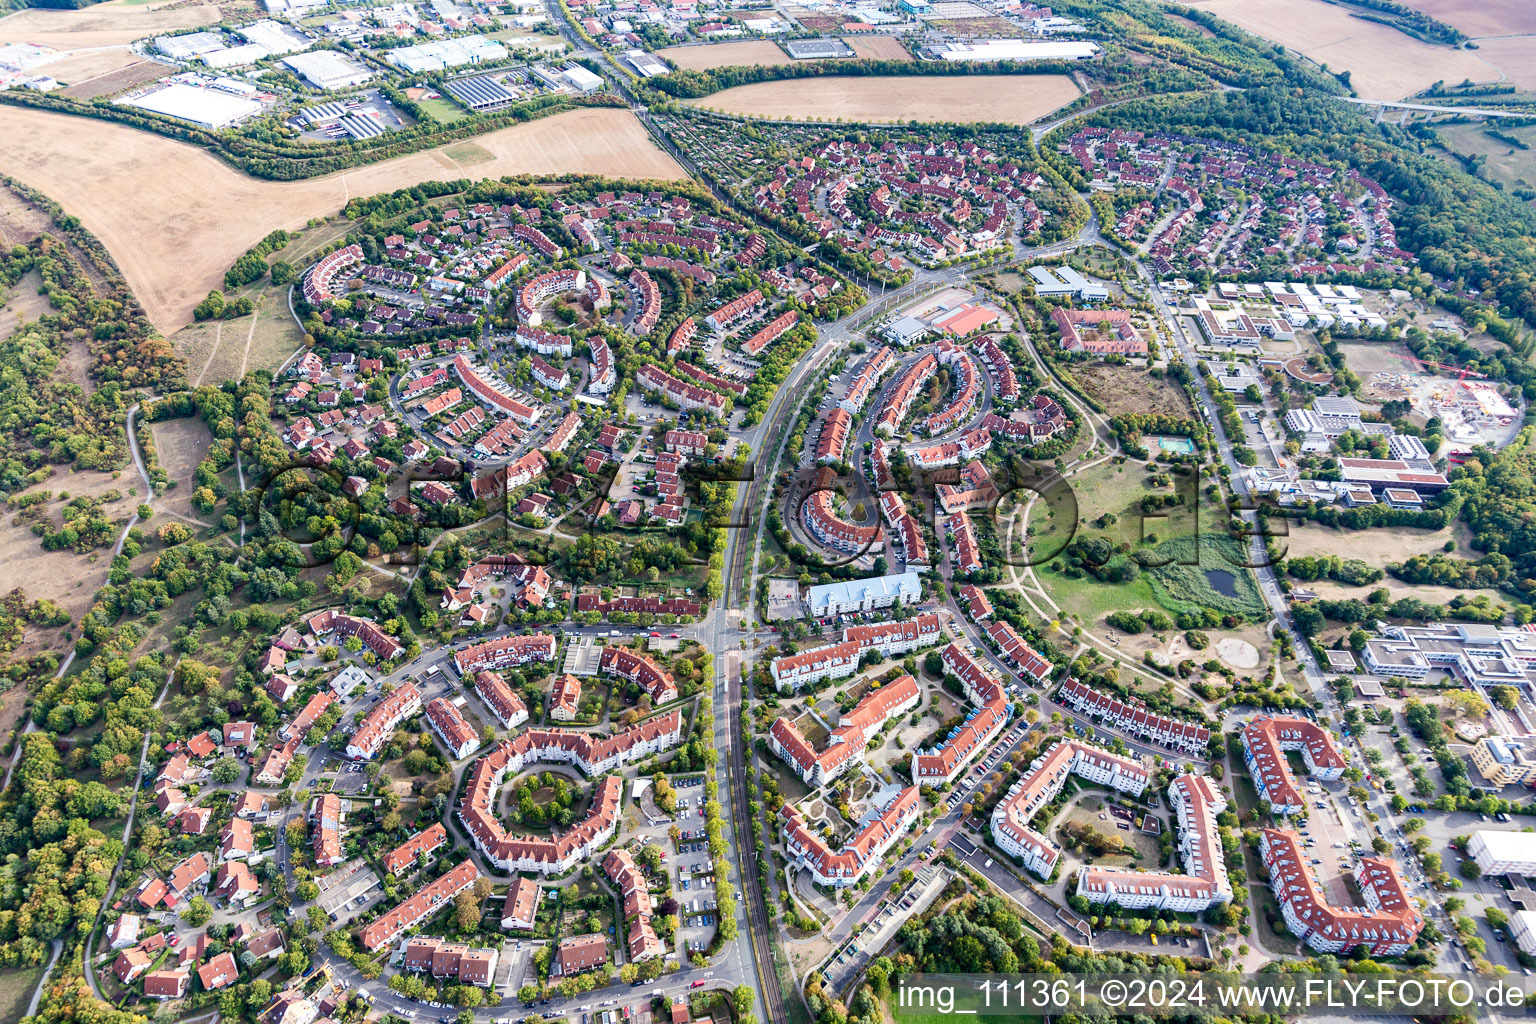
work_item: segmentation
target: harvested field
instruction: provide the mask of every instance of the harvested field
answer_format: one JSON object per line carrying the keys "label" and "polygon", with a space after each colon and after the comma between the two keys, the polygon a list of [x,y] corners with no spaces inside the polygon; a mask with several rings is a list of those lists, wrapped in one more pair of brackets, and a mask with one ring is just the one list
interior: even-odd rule
{"label": "harvested field", "polygon": [[190,503],[195,484],[194,471],[207,452],[211,441],[211,435],[201,419],[194,416],[146,425],[154,441],[157,459],[175,485],[153,501],[156,510],[194,521],[206,519],[193,509]]}
{"label": "harvested field", "polygon": [[1455,28],[1472,37],[1501,36],[1519,33],[1536,33],[1536,7],[1527,0],[1477,0],[1476,4],[1463,0],[1402,0],[1404,6],[1423,13]]}
{"label": "harvested field", "polygon": [[139,8],[101,6],[79,10],[27,9],[0,19],[0,42],[29,42],[64,50],[98,47],[123,46],[141,37],[182,29],[209,25],[220,21],[219,9],[214,3],[152,10]]}
{"label": "harvested field", "polygon": [[1153,377],[1141,368],[1097,363],[1071,365],[1070,372],[1079,382],[1085,392],[1095,398],[1112,416],[1135,412],[1158,413],[1187,418],[1191,413],[1187,400],[1177,387],[1165,379]]}
{"label": "harvested field", "polygon": [[911,60],[911,55],[898,37],[882,34],[854,36],[844,37],[844,41],[853,48],[857,56],[864,59],[901,60]]}
{"label": "harvested field", "polygon": [[958,120],[997,123],[1026,124],[1078,98],[1079,90],[1067,75],[977,75],[960,77],[894,76],[852,78],[824,77],[751,84],[728,89],[689,103],[730,113],[765,118],[802,118],[813,115],[822,119],[873,122],[908,121],[950,122]]}
{"label": "harvested field", "polygon": [[105,122],[6,106],[0,113],[0,135],[9,141],[0,151],[0,170],[65,203],[112,253],[155,326],[167,334],[190,321],[194,305],[221,282],[224,271],[245,249],[275,228],[299,229],[311,218],[335,213],[351,196],[369,195],[432,180],[528,173],[590,173],[637,178],[682,179],[685,173],[651,142],[632,113],[612,108],[580,109],[481,136],[474,144],[492,153],[493,159],[467,169],[439,148],[307,181],[275,182],[248,177],[202,149]]}
{"label": "harvested field", "polygon": [[671,47],[656,51],[659,56],[672,61],[681,70],[707,70],[721,67],[740,66],[772,66],[792,63],[793,59],[776,44],[766,40],[748,40],[727,43]]}
{"label": "harvested field", "polygon": [[1458,83],[1468,78],[1477,83],[1498,80],[1498,70],[1474,52],[1425,43],[1385,25],[1351,15],[1346,9],[1316,0],[1199,0],[1199,8],[1327,66],[1333,71],[1350,70],[1355,91],[1367,99],[1402,100],[1439,80]]}
{"label": "harvested field", "polygon": [[[78,99],[91,99],[100,96],[114,96],[144,85],[165,75],[172,70],[155,61],[138,59],[127,50],[115,51],[133,59],[117,67],[101,71],[89,76],[77,74],[71,78],[60,78],[72,84],[61,91],[63,95]],[[57,76],[59,65],[49,65],[47,70]]]}
{"label": "harvested field", "polygon": [[1478,55],[1507,76],[1507,81],[1523,90],[1536,91],[1536,35],[1527,35],[1485,39],[1478,42]]}

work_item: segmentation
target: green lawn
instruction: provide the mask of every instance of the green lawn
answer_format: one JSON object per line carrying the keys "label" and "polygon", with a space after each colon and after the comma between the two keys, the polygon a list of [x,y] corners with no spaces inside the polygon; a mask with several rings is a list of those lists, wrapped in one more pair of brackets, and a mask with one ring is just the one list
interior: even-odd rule
{"label": "green lawn", "polygon": [[43,966],[29,968],[0,970],[0,1020],[13,1021],[19,1020],[24,1016],[33,993],[43,973]]}
{"label": "green lawn", "polygon": [[451,123],[464,118],[468,115],[462,108],[446,98],[440,98],[420,101],[419,105],[422,111],[437,121],[443,123]]}

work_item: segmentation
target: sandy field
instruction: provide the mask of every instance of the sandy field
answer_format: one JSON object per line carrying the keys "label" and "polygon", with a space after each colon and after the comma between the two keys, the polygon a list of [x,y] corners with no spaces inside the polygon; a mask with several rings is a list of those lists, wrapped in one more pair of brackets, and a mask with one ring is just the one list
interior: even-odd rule
{"label": "sandy field", "polygon": [[843,119],[868,122],[907,121],[969,121],[1026,124],[1076,99],[1081,94],[1069,77],[1058,75],[977,75],[961,77],[898,76],[846,78],[814,78],[752,84],[725,90],[689,103],[730,113],[769,118],[799,118],[814,116],[824,120]]}
{"label": "sandy field", "polygon": [[844,37],[844,41],[853,48],[858,57],[867,59],[906,60],[911,59],[911,54],[897,37],[882,35],[854,36]]}
{"label": "sandy field", "polygon": [[671,47],[656,51],[658,55],[671,61],[683,70],[706,70],[720,67],[789,64],[793,60],[776,44],[767,40],[746,40],[717,44]]}
{"label": "sandy field", "polygon": [[[1536,91],[1536,34],[1479,40],[1478,55],[1504,73],[1510,82],[1523,90]],[[1536,3],[1529,9],[1536,14]]]}
{"label": "sandy field", "polygon": [[125,57],[125,62],[116,68],[85,76],[77,74],[71,78],[62,78],[69,86],[61,91],[64,96],[86,100],[100,96],[109,97],[123,93],[165,76],[171,69],[155,61],[136,59],[128,50],[116,51]]}
{"label": "sandy field", "polygon": [[121,46],[148,35],[179,29],[213,24],[219,20],[219,10],[213,3],[196,6],[152,10],[142,7],[94,7],[83,10],[26,9],[0,19],[0,42],[28,42],[68,50],[90,47]]}
{"label": "sandy field", "polygon": [[1401,0],[1404,6],[1419,11],[1455,28],[1471,37],[1500,36],[1518,33],[1536,33],[1536,5],[1526,0]]}
{"label": "sandy field", "polygon": [[1199,7],[1238,26],[1295,51],[1335,71],[1350,70],[1355,91],[1364,99],[1401,100],[1442,79],[1449,83],[1494,81],[1499,72],[1474,52],[1427,44],[1389,27],[1351,16],[1345,9],[1314,0],[1200,0]]}
{"label": "sandy field", "polygon": [[190,321],[192,308],[213,288],[236,257],[274,228],[298,230],[311,218],[335,213],[350,197],[371,195],[431,180],[527,173],[591,173],[643,179],[682,179],[685,173],[652,143],[631,113],[614,108],[579,109],[479,137],[474,144],[492,155],[469,170],[440,150],[429,150],[306,182],[273,182],[248,177],[200,148],[106,122],[13,107],[0,108],[0,170],[58,199],[107,245],[156,327],[167,334]]}

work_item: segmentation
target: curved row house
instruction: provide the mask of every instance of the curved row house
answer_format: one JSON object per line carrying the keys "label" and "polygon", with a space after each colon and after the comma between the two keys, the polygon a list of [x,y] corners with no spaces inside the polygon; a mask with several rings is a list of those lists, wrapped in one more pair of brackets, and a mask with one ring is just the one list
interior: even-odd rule
{"label": "curved row house", "polygon": [[982,393],[978,369],[970,356],[962,351],[955,350],[954,357],[944,360],[955,369],[959,379],[957,390],[954,398],[948,406],[926,418],[922,424],[924,432],[930,435],[939,434],[959,426],[974,411]]}
{"label": "curved row house", "polygon": [[423,706],[420,691],[413,682],[406,682],[381,700],[365,714],[347,745],[344,753],[351,760],[367,760],[373,758],[392,734],[396,726],[421,710]]}
{"label": "curved row house", "polygon": [[855,765],[863,763],[867,743],[887,721],[917,706],[922,696],[914,677],[904,674],[895,681],[871,691],[850,711],[840,716],[838,727],[832,731],[826,749],[817,753],[789,718],[779,717],[773,722],[768,741],[770,749],[792,766],[808,785],[817,788]]}
{"label": "curved row house", "polygon": [[717,330],[726,330],[764,304],[766,300],[759,288],[753,290],[720,306],[705,317],[705,323],[711,328]]}
{"label": "curved row house", "polygon": [[1130,909],[1154,908],[1182,913],[1200,913],[1215,904],[1229,902],[1233,897],[1215,817],[1228,805],[1211,778],[1185,774],[1174,779],[1167,792],[1168,802],[1177,815],[1178,849],[1185,870],[1184,874],[1097,866],[1087,867],[1079,873],[1077,893],[1093,903],[1111,904]]}
{"label": "curved row house", "polygon": [[976,350],[992,374],[994,397],[997,402],[1012,403],[1020,397],[1020,389],[1014,369],[1008,356],[990,335],[977,342]]}
{"label": "curved row house", "polygon": [[792,804],[787,803],[781,808],[786,856],[795,864],[808,870],[819,885],[842,889],[854,885],[873,867],[920,815],[919,788],[910,785],[898,793],[840,850],[833,852]]}
{"label": "curved row house", "polygon": [[380,859],[386,872],[397,876],[407,871],[416,864],[420,856],[429,855],[445,844],[447,839],[446,831],[441,822],[437,822],[428,828],[414,834],[399,846],[388,852]]}
{"label": "curved row house", "polygon": [[953,782],[1006,725],[1012,710],[1003,687],[988,675],[981,665],[956,643],[950,643],[941,655],[945,669],[959,679],[968,700],[975,705],[963,723],[950,732],[936,748],[916,750],[912,759],[912,776],[915,783],[937,786]]}
{"label": "curved row house", "polygon": [[933,376],[938,367],[938,358],[930,352],[906,369],[898,379],[876,419],[874,430],[889,436],[897,432],[905,418],[913,400],[927,380]]}
{"label": "curved row house", "polygon": [[731,393],[739,397],[747,393],[748,385],[743,382],[729,379],[709,372],[688,361],[674,361],[673,368],[679,373],[707,386]]}
{"label": "curved row house", "polygon": [[497,670],[511,666],[554,660],[557,640],[550,634],[535,634],[520,636],[509,636],[468,646],[454,654],[454,666],[461,677],[482,670]]}
{"label": "curved row house", "polygon": [[475,691],[485,706],[505,728],[512,728],[527,721],[529,716],[528,710],[522,698],[518,696],[498,673],[482,670],[475,673]]}
{"label": "curved row house", "polygon": [[1205,753],[1210,737],[1209,728],[1159,714],[1148,709],[1139,701],[1123,701],[1116,697],[1102,693],[1073,678],[1068,678],[1057,694],[1057,700],[1090,718],[1113,726],[1133,736],[1190,755],[1199,755]]}
{"label": "curved row house", "polygon": [[326,793],[313,800],[310,814],[314,829],[312,837],[313,853],[317,866],[330,866],[340,863],[344,858],[341,846],[341,832],[342,810],[340,797],[332,793]]}
{"label": "curved row house", "polygon": [[425,708],[427,719],[454,760],[465,758],[479,747],[481,742],[480,736],[468,722],[457,704],[443,697],[438,697],[429,702]]}
{"label": "curved row house", "polygon": [[741,348],[748,356],[757,356],[769,345],[780,337],[798,322],[799,314],[797,310],[789,310],[774,319],[742,343]]}
{"label": "curved row house", "polygon": [[566,292],[583,291],[586,285],[586,274],[584,270],[563,269],[536,276],[518,288],[516,296],[515,307],[519,321],[535,327],[542,323],[542,315],[539,308],[546,301]]}
{"label": "curved row house", "polygon": [[882,346],[862,365],[849,385],[844,397],[839,403],[839,408],[851,415],[857,415],[873,394],[876,387],[885,374],[897,365],[893,350],[888,346]]}
{"label": "curved row house", "polygon": [[831,491],[826,489],[813,490],[801,505],[800,518],[807,531],[821,543],[834,550],[848,554],[856,554],[880,547],[882,532],[878,524],[865,527],[841,519],[834,510]]}
{"label": "curved row house", "polygon": [[[1025,642],[1012,625],[1005,621],[997,620],[986,628],[987,635],[997,647],[1001,657],[1013,667],[1022,677],[1027,676],[1036,686],[1043,685],[1055,667]],[[980,619],[991,613],[991,606],[982,591],[973,587],[962,588],[962,596],[970,595],[973,618]]]}
{"label": "curved row house", "polygon": [[503,779],[534,763],[570,763],[591,778],[676,745],[681,741],[682,715],[675,710],[607,739],[595,739],[589,733],[550,729],[528,730],[515,738],[502,741],[486,757],[477,762],[466,785],[459,815],[477,848],[501,870],[559,874],[571,868],[615,833],[620,815],[622,779],[610,775],[601,781],[588,818],[556,838],[510,837],[495,815],[496,795]]}
{"label": "curved row house", "polygon": [[841,408],[836,408],[827,414],[818,436],[816,454],[817,463],[834,463],[842,461],[852,424],[852,416]]}
{"label": "curved row house", "polygon": [[1037,812],[1057,798],[1069,776],[1074,774],[1118,791],[1140,796],[1150,780],[1150,772],[1139,763],[1079,741],[1059,741],[1032,763],[1029,769],[994,808],[990,824],[994,839],[1004,852],[1022,859],[1026,868],[1042,878],[1049,878],[1060,856],[1060,848],[1029,826]]}
{"label": "curved row house", "polygon": [[984,568],[972,522],[967,512],[959,511],[945,519],[945,528],[952,541],[952,566],[954,571],[962,575],[968,575],[979,571]]}
{"label": "curved row house", "polygon": [[982,463],[973,459],[960,470],[958,484],[941,483],[936,486],[936,495],[945,512],[953,513],[991,505],[997,501],[999,494],[990,474]]}
{"label": "curved row house", "polygon": [[910,569],[927,566],[929,562],[929,554],[921,527],[917,519],[908,512],[900,496],[894,491],[881,491],[880,496],[880,508],[890,528],[890,535],[900,548],[905,566]]}
{"label": "curved row house", "polygon": [[677,326],[669,337],[667,343],[667,356],[674,356],[690,347],[697,331],[696,321],[691,316],[686,318]]}
{"label": "curved row house", "polygon": [[1031,442],[1042,440],[1066,429],[1071,424],[1062,405],[1046,395],[1038,394],[1028,402],[1026,408],[1006,417],[993,412],[989,413],[982,419],[980,428],[1011,440]]}
{"label": "curved row house", "polygon": [[674,402],[684,411],[698,409],[716,415],[721,415],[725,409],[726,397],[680,379],[659,369],[653,365],[646,365],[636,373],[636,382],[640,387],[660,393]]}
{"label": "curved row house", "polygon": [[936,644],[944,638],[937,613],[925,613],[913,619],[874,625],[845,627],[840,642],[789,655],[775,657],[770,664],[770,671],[781,693],[827,678],[843,678],[856,672],[861,655],[870,650],[879,651],[883,657],[891,657]]}
{"label": "curved row house", "polygon": [[1284,816],[1298,813],[1306,809],[1306,799],[1283,753],[1288,750],[1298,750],[1310,774],[1324,780],[1335,780],[1341,777],[1348,762],[1328,731],[1308,719],[1292,716],[1257,715],[1244,726],[1241,733],[1245,761],[1260,799],[1269,802],[1272,814]]}
{"label": "curved row house", "polygon": [[525,223],[517,223],[512,230],[513,237],[528,243],[541,254],[553,260],[558,260],[563,256],[564,250],[539,229]]}
{"label": "curved row house", "polygon": [[344,638],[355,636],[381,661],[390,661],[400,656],[405,648],[396,640],[387,634],[372,620],[345,614],[334,609],[329,609],[307,618],[306,624],[313,635],[321,637],[334,633]]}
{"label": "curved row house", "polygon": [[464,984],[491,988],[500,957],[500,951],[492,948],[473,948],[462,942],[453,942],[435,937],[422,936],[413,938],[407,943],[403,966],[405,970],[427,972],[437,979],[453,978]]}
{"label": "curved row house", "polygon": [[619,891],[627,923],[626,942],[630,961],[634,962],[665,955],[666,949],[654,929],[651,919],[654,912],[654,905],[643,874],[627,849],[614,849],[607,854],[602,865],[605,874]]}
{"label": "curved row house", "polygon": [[574,353],[574,343],[570,336],[525,324],[519,324],[513,335],[514,343],[519,347],[527,349],[541,355],[556,355],[567,359]]}
{"label": "curved row house", "polygon": [[592,395],[604,395],[611,392],[616,383],[616,371],[610,347],[604,338],[599,334],[593,334],[588,337],[591,353],[591,374],[587,389]]}
{"label": "curved row house", "polygon": [[541,417],[542,411],[523,402],[512,394],[510,387],[497,378],[473,365],[467,357],[461,353],[454,357],[454,368],[469,391],[479,400],[491,408],[505,413],[526,426],[531,426]]}
{"label": "curved row house", "polygon": [[1355,878],[1365,906],[1357,907],[1332,906],[1308,867],[1308,859],[1300,837],[1294,832],[1265,828],[1260,833],[1260,854],[1269,874],[1271,889],[1280,903],[1282,915],[1290,931],[1320,953],[1346,953],[1358,947],[1375,956],[1399,956],[1412,948],[1426,921],[1411,897],[1394,861],[1372,856],[1361,856]]}
{"label": "curved row house", "polygon": [[630,274],[629,281],[639,297],[639,304],[632,325],[633,334],[644,335],[653,331],[661,315],[662,305],[661,293],[651,276],[643,270],[635,269]]}
{"label": "curved row house", "polygon": [[480,875],[472,860],[466,860],[369,924],[362,930],[361,939],[363,947],[371,952],[375,952],[391,943],[406,931],[428,919],[461,892],[470,887]]}
{"label": "curved row house", "polygon": [[302,288],[303,297],[309,305],[317,306],[336,297],[338,277],[347,269],[363,262],[364,256],[361,246],[354,243],[327,255],[315,263],[305,275]]}
{"label": "curved row house", "polygon": [[677,699],[679,692],[673,676],[647,655],[622,647],[609,646],[603,649],[600,662],[600,670],[639,684],[650,697],[653,705],[660,705]]}

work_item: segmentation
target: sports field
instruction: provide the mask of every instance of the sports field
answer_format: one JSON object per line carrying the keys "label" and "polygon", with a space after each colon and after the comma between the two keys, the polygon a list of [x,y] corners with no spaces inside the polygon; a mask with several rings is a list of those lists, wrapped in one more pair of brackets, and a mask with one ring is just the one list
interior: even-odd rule
{"label": "sports field", "polygon": [[156,328],[167,334],[190,321],[192,308],[214,287],[235,258],[274,228],[299,229],[312,218],[333,214],[352,197],[370,195],[433,180],[531,173],[584,173],[643,179],[682,179],[682,169],[653,144],[630,112],[612,108],[578,109],[475,138],[477,158],[466,165],[451,155],[460,144],[426,151],[308,181],[276,182],[250,178],[202,149],[107,122],[6,106],[0,109],[0,170],[57,199],[99,237],[119,264]]}
{"label": "sports field", "polygon": [[741,85],[690,102],[694,105],[752,117],[799,119],[813,117],[824,121],[887,122],[893,121],[974,122],[1027,124],[1078,98],[1080,89],[1066,75],[976,75],[957,77],[917,76],[821,77]]}
{"label": "sports field", "polygon": [[1199,8],[1327,66],[1333,72],[1350,71],[1353,87],[1362,98],[1399,101],[1441,80],[1450,83],[1495,81],[1500,72],[1475,52],[1425,43],[1388,26],[1352,16],[1347,9],[1317,0],[1196,0]]}

